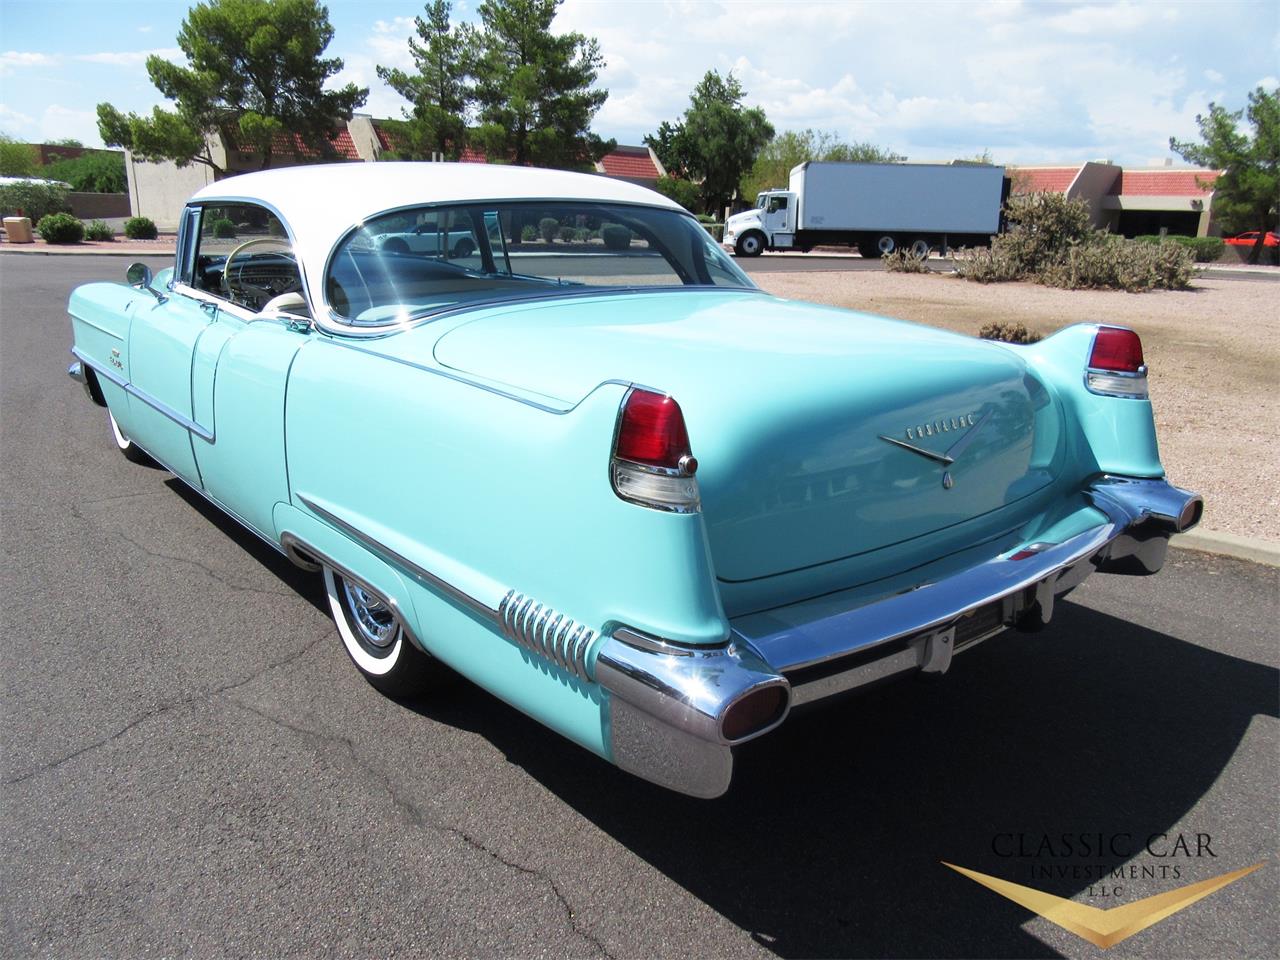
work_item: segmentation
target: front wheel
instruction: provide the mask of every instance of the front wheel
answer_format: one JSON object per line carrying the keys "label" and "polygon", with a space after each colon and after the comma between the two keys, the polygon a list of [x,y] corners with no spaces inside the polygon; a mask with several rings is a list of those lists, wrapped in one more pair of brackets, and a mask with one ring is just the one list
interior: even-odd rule
{"label": "front wheel", "polygon": [[382,692],[392,695],[406,695],[420,691],[427,685],[433,666],[431,659],[415,647],[405,631],[395,610],[384,598],[326,565],[323,569],[323,576],[332,614],[345,649],[356,666],[369,683]]}
{"label": "front wheel", "polygon": [[764,244],[762,235],[756,232],[748,232],[739,238],[735,246],[736,255],[747,257],[757,257],[763,252]]}
{"label": "front wheel", "polygon": [[109,422],[113,437],[117,447],[125,458],[131,462],[142,465],[150,465],[154,463],[151,457],[140,447],[125,435],[119,426],[112,413],[108,410]]}

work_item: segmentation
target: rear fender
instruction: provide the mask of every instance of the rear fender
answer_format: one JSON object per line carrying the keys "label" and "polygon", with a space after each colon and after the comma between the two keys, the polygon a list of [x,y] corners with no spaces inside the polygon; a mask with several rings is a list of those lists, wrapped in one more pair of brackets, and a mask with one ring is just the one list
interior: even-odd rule
{"label": "rear fender", "polygon": [[1073,451],[1082,476],[1101,473],[1144,478],[1162,478],[1164,474],[1159,455],[1152,409],[1150,400],[1105,396],[1093,393],[1086,387],[1085,378],[1089,356],[1098,324],[1076,324],[1060,331],[1038,343],[1025,346],[1009,345],[1059,397],[1067,417],[1078,428],[1067,435],[1078,437]]}

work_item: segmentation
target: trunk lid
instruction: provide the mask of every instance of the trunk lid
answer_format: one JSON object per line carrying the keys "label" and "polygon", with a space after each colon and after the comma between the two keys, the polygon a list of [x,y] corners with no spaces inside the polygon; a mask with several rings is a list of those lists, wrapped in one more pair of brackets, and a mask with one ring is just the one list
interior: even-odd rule
{"label": "trunk lid", "polygon": [[814,569],[987,516],[998,527],[1002,510],[1051,484],[1060,442],[1060,413],[1045,389],[1010,348],[914,324],[753,294],[702,292],[653,293],[572,299],[488,311],[443,333],[434,348],[435,359],[447,367],[573,404],[607,379],[647,385],[677,397],[688,425],[717,576],[723,581],[751,581]]}

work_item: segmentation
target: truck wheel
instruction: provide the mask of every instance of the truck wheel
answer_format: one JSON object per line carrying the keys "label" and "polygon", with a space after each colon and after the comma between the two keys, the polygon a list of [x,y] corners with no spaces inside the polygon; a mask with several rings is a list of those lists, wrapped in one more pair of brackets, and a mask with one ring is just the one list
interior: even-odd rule
{"label": "truck wheel", "polygon": [[736,241],[735,252],[737,256],[752,257],[758,256],[764,251],[764,239],[760,233],[753,231],[745,234]]}
{"label": "truck wheel", "polygon": [[927,239],[923,238],[915,238],[910,245],[909,252],[912,257],[918,260],[926,260],[930,254],[931,246]]}
{"label": "truck wheel", "polygon": [[899,245],[896,237],[886,234],[878,237],[876,241],[876,247],[879,256],[884,256],[894,252]]}

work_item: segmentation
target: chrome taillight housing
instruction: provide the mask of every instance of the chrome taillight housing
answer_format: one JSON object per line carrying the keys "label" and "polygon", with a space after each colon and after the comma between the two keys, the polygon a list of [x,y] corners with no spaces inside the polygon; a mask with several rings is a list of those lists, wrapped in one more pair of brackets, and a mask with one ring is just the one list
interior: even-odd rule
{"label": "chrome taillight housing", "polygon": [[1095,335],[1086,372],[1086,386],[1090,391],[1101,395],[1145,400],[1148,396],[1147,368],[1144,361],[1141,341],[1137,333],[1129,328],[1100,325]]}
{"label": "chrome taillight housing", "polygon": [[679,513],[696,512],[700,507],[699,492],[695,476],[698,464],[691,452],[689,439],[682,412],[675,398],[646,389],[630,388],[620,408],[610,465],[612,487],[620,498],[650,508]]}

